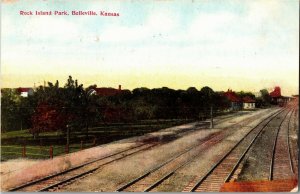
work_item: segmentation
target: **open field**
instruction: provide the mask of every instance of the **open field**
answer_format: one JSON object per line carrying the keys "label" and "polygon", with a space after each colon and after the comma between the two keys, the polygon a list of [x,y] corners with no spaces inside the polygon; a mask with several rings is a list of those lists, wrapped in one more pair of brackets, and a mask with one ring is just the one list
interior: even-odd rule
{"label": "open field", "polygon": [[[148,121],[142,121],[138,123],[117,123],[104,125],[104,124],[98,127],[93,127],[89,129],[88,138],[85,132],[77,131],[71,133],[71,137],[69,149],[69,153],[70,153],[91,147],[130,137],[143,135],[150,132],[156,131],[163,128],[166,128],[182,124],[187,122],[191,122],[191,120],[152,120]],[[34,159],[45,159],[49,158],[50,145],[53,149],[53,156],[57,156],[65,153],[66,149],[65,144],[66,140],[65,135],[61,132],[49,132],[41,133],[38,139],[33,139],[32,135],[26,129],[21,131],[14,131],[1,134],[1,160],[15,159],[21,157],[24,148],[23,145],[26,145],[26,157]]]}
{"label": "open field", "polygon": [[[120,123],[102,124],[96,127],[91,127],[87,137],[85,131],[75,131],[71,133],[69,152],[70,153],[95,146],[104,144],[118,140],[142,135],[166,128],[186,123],[192,122],[194,120],[178,119],[163,119],[159,120],[144,120],[133,123]],[[50,158],[50,146],[53,150],[53,156],[61,155],[66,153],[66,135],[60,131],[54,132],[42,132],[37,139],[34,139],[28,130],[20,130],[18,131],[14,131],[3,133],[1,135],[1,161],[20,158],[37,159],[45,159]],[[241,111],[239,112],[223,112],[217,113],[215,120],[216,124],[220,120],[225,121],[237,116],[246,114],[250,111]],[[203,121],[204,124],[208,125],[207,121]],[[23,152],[24,148],[26,152],[25,157]]]}

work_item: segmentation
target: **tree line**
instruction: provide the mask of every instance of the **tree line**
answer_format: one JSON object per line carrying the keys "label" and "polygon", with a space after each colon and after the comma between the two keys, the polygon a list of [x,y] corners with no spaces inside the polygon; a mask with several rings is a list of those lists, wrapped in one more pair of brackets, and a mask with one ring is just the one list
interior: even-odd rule
{"label": "tree line", "polygon": [[[222,92],[216,92],[207,86],[198,90],[194,87],[191,87],[186,90],[176,90],[165,87],[160,88],[150,89],[143,87],[132,90],[124,90],[120,93],[113,96],[101,96],[94,93],[92,89],[98,86],[93,85],[85,88],[70,76],[66,83],[61,87],[58,81],[54,83],[48,82],[47,86],[39,86],[33,94],[27,97],[21,97],[15,89],[1,89],[1,132],[24,129],[28,129],[31,134],[36,137],[42,132],[61,130],[66,133],[70,133],[70,130],[84,130],[88,135],[88,131],[91,126],[96,126],[100,123],[105,124],[120,122],[137,122],[141,120],[158,119],[204,119],[208,117],[210,113],[210,108],[213,107],[214,114],[227,110],[230,106],[229,100],[224,96]],[[267,90],[261,90],[262,97],[256,99],[258,106],[264,106],[269,104],[270,98]],[[241,97],[248,96],[256,97],[252,93],[240,91],[236,94]]]}

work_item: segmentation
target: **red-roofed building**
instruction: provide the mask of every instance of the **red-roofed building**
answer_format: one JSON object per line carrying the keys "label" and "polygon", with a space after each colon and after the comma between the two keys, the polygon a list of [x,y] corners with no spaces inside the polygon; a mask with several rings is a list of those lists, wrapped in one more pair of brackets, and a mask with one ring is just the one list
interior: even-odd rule
{"label": "red-roofed building", "polygon": [[112,88],[107,88],[103,87],[99,88],[94,88],[95,91],[97,95],[102,96],[112,96],[122,93],[121,85],[120,84],[118,89]]}
{"label": "red-roofed building", "polygon": [[243,98],[243,109],[254,109],[255,107],[255,103],[256,101],[250,97],[248,96],[247,96]]}
{"label": "red-roofed building", "polygon": [[281,95],[281,88],[278,86],[277,85],[271,93],[270,91],[271,103],[273,103],[271,104],[282,105],[287,101],[285,97]]}
{"label": "red-roofed building", "polygon": [[278,86],[277,85],[274,89],[274,91],[270,92],[270,96],[273,98],[277,98],[281,97],[281,88]]}
{"label": "red-roofed building", "polygon": [[17,88],[17,92],[21,95],[20,96],[24,97],[28,97],[29,95],[33,95],[34,91],[32,88],[23,88],[19,87],[21,88]]}
{"label": "red-roofed building", "polygon": [[231,106],[230,109],[233,110],[241,110],[242,108],[242,101],[237,95],[237,94],[230,89],[228,89],[228,91],[224,93],[224,97],[225,95],[230,102],[231,102]]}

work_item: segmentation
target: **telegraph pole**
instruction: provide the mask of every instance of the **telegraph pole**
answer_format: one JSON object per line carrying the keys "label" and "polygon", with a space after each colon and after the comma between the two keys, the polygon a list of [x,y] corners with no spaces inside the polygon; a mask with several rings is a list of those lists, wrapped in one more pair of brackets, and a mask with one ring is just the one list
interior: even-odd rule
{"label": "telegraph pole", "polygon": [[68,150],[69,150],[70,140],[70,125],[67,125],[67,145],[66,145]]}
{"label": "telegraph pole", "polygon": [[210,128],[213,129],[214,128],[213,119],[213,107],[211,104],[210,111],[210,115],[211,119],[210,124]]}
{"label": "telegraph pole", "polygon": [[210,128],[213,129],[214,128],[213,121],[213,109],[212,96],[211,92],[209,89],[209,93],[210,107],[210,120],[211,118],[210,124]]}

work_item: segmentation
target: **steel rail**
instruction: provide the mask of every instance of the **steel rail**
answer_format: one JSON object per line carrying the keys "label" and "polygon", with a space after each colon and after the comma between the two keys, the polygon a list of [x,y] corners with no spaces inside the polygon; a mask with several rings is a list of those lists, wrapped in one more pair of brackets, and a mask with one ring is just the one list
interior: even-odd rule
{"label": "steel rail", "polygon": [[[148,192],[152,190],[154,188],[161,184],[163,181],[167,179],[171,176],[179,169],[185,166],[195,160],[193,159],[195,158],[192,158],[182,164],[178,167],[176,168],[172,171],[166,174],[160,179],[154,183],[144,190],[144,192]],[[200,153],[195,156],[193,157],[197,157],[203,153]]]}
{"label": "steel rail", "polygon": [[[258,136],[258,134],[260,134],[267,125],[278,115],[284,111],[285,110],[281,110],[273,114],[267,118],[258,123],[255,127],[254,127],[238,142],[234,145],[234,147],[227,152],[216,164],[212,166],[202,178],[196,182],[196,183],[190,190],[190,192],[194,192],[202,183],[214,170],[217,166],[219,166],[222,162],[235,148],[239,146],[242,141],[247,138],[249,134],[261,124],[267,120],[267,119],[272,118],[265,124],[264,124],[262,128],[259,132],[255,137],[255,140]],[[250,143],[250,147],[254,142],[253,140],[251,145]],[[245,152],[242,154],[246,154],[248,152]],[[237,165],[236,163],[235,168]],[[241,162],[241,160],[238,161]]]}
{"label": "steel rail", "polygon": [[[188,150],[183,152],[172,158],[166,162],[162,164],[161,164],[140,176],[134,179],[126,184],[122,186],[115,191],[119,192],[122,191],[127,188],[149,175],[153,172],[159,169],[168,163],[174,160],[180,156],[201,145],[208,142],[208,141],[217,136],[213,136],[213,137],[207,140],[206,141],[194,146]],[[170,172],[166,174],[160,179],[150,186],[143,191],[146,192],[147,192],[151,190],[160,184],[165,180],[175,173],[177,170],[183,167],[194,160],[194,158],[191,159],[185,162]],[[281,110],[278,111],[272,114],[260,122],[262,122],[266,120],[276,114],[280,112]],[[202,153],[199,153],[199,154],[194,157],[196,157],[200,155]],[[257,127],[260,123],[256,126]],[[236,125],[235,123],[234,125]]]}
{"label": "steel rail", "polygon": [[9,189],[8,192],[15,191],[17,191],[24,188],[38,183],[55,177],[75,170],[83,167],[88,165],[99,161],[125,152],[130,150],[135,149],[142,146],[143,146],[147,144],[143,144],[141,145],[140,145],[126,149],[116,153],[96,159],[80,165],[74,167],[60,172],[58,173],[52,174],[48,176],[32,181],[26,183],[16,187]]}
{"label": "steel rail", "polygon": [[240,163],[244,158],[246,154],[249,150],[256,139],[257,137],[260,133],[259,132],[251,142],[249,146],[247,148],[243,153],[236,164],[235,165],[232,169],[228,176],[226,178],[224,182],[224,183],[229,181],[232,176],[236,170]]}
{"label": "steel rail", "polygon": [[118,192],[122,191],[135,183],[140,180],[147,176],[153,172],[159,169],[169,163],[178,158],[184,154],[197,147],[203,144],[208,143],[206,142],[216,137],[217,137],[217,135],[213,135],[208,139],[204,141],[203,141],[199,144],[193,146],[176,155],[165,162],[164,162],[161,164],[160,164],[148,171],[138,177],[134,179],[122,186],[117,189],[116,188],[116,192]]}
{"label": "steel rail", "polygon": [[33,185],[57,176],[62,175],[69,172],[73,171],[86,166],[93,163],[106,159],[110,157],[117,156],[115,155],[121,154],[128,151],[133,150],[137,148],[139,148],[146,145],[147,144],[143,144],[141,145],[136,146],[126,149],[122,150],[122,151],[107,155],[108,156],[101,157],[91,161],[85,163],[68,169],[60,172],[58,173],[52,174],[48,176],[42,178],[29,182],[26,183],[16,187],[9,189],[8,192],[15,191],[17,191],[26,187],[31,186]]}
{"label": "steel rail", "polygon": [[273,180],[273,173],[274,163],[275,153],[277,145],[277,141],[279,132],[281,128],[282,124],[285,120],[287,116],[290,112],[290,109],[286,115],[285,115],[283,119],[280,123],[277,129],[276,137],[275,137],[273,145],[272,154],[271,163],[270,161],[269,175],[268,180]]}
{"label": "steel rail", "polygon": [[[171,158],[165,162],[161,164],[160,164],[148,171],[138,177],[134,179],[122,186],[117,189],[116,188],[116,192],[120,192],[134,184],[140,180],[144,178],[157,170],[158,170],[167,164],[173,161],[178,158],[182,155],[188,152],[197,147],[207,143],[214,138],[219,137],[217,136],[221,134],[219,133],[211,136],[207,139],[202,140],[200,144],[194,145],[180,153]],[[168,173],[165,177],[165,179],[173,174],[172,172],[170,173]],[[176,170],[180,168],[181,167],[187,163],[183,163],[185,164],[179,166]],[[221,138],[219,141],[222,140]],[[223,131],[224,133],[226,132],[224,131]],[[146,188],[145,192],[147,190]]]}
{"label": "steel rail", "polygon": [[294,109],[289,119],[288,125],[287,138],[288,152],[290,164],[291,171],[294,175],[294,171],[292,158],[291,154],[290,141],[290,136],[289,138],[290,134],[290,125],[291,119],[294,113],[295,112],[296,112]]}
{"label": "steel rail", "polygon": [[155,144],[148,147],[144,148],[143,148],[131,153],[112,160],[102,164],[94,168],[84,172],[76,175],[64,180],[60,181],[56,183],[43,188],[38,191],[39,192],[47,191],[53,188],[68,182],[72,180],[76,179],[85,175],[93,172],[97,170],[101,167],[105,165],[109,164],[122,159],[129,156],[137,153],[151,148],[158,145],[159,144]]}

